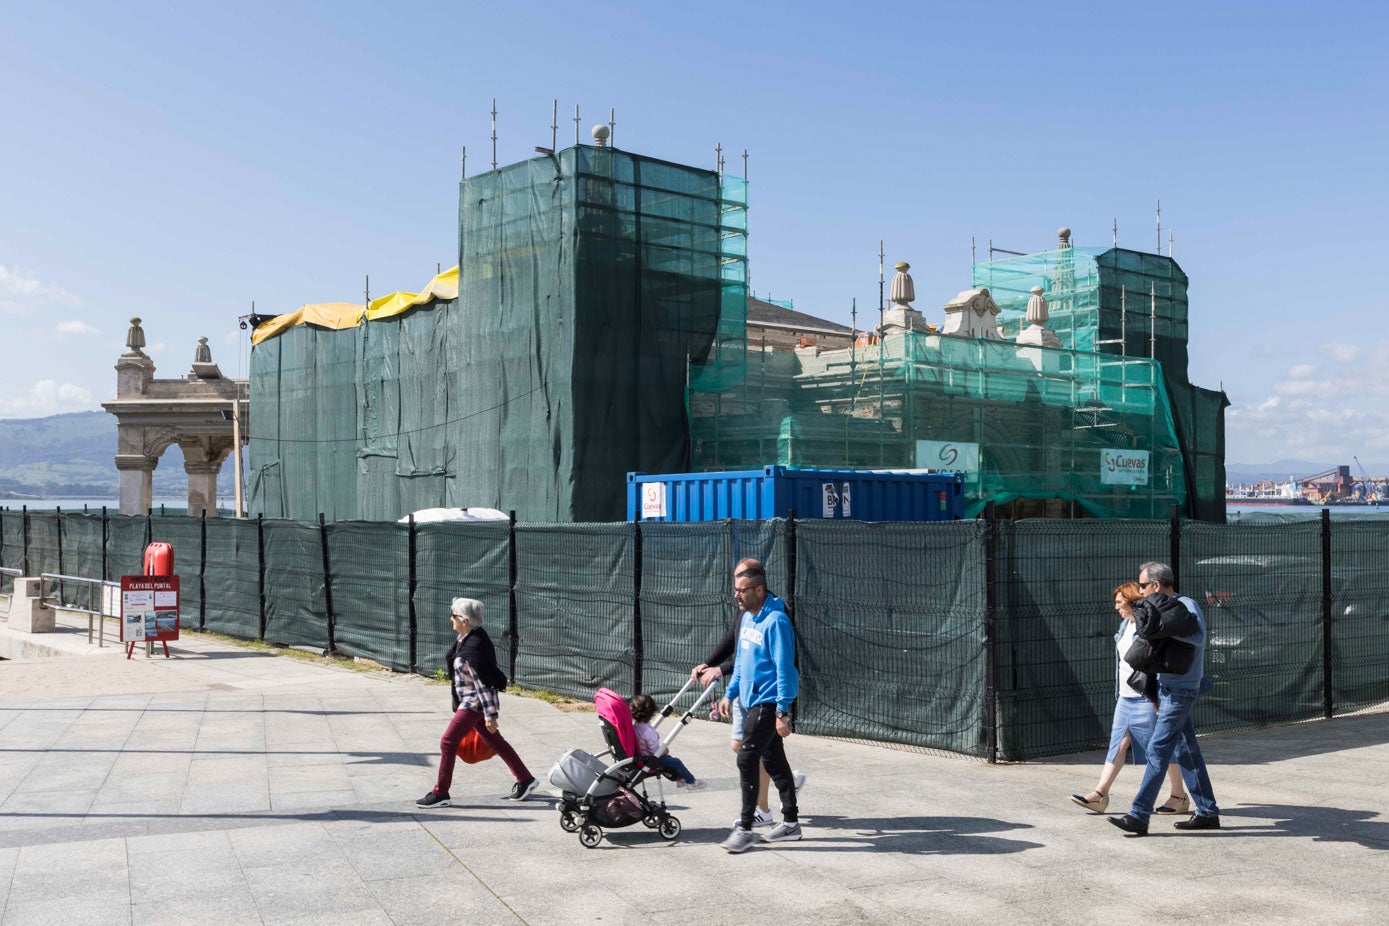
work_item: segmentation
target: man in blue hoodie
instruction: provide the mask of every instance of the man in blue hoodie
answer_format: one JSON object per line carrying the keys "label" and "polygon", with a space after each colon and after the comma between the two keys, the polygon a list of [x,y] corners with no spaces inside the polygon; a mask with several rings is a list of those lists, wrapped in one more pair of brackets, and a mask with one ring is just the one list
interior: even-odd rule
{"label": "man in blue hoodie", "polygon": [[791,734],[789,711],[799,689],[799,678],[795,663],[795,635],[788,616],[777,601],[767,595],[765,570],[749,566],[735,578],[734,598],[742,610],[733,671],[720,707],[726,711],[736,697],[745,711],[745,725],[737,760],[742,800],[739,822],[720,846],[733,854],[742,852],[760,840],[752,832],[757,800],[759,769],[763,764],[777,789],[782,805],[782,822],[759,838],[766,843],[801,839],[793,774],[785,754],[783,739]]}
{"label": "man in blue hoodie", "polygon": [[[1175,758],[1182,772],[1187,789],[1195,804],[1195,811],[1188,820],[1175,823],[1175,828],[1182,830],[1220,829],[1219,811],[1191,716],[1196,701],[1212,687],[1202,671],[1207,627],[1197,603],[1188,597],[1176,597],[1196,619],[1197,632],[1188,636],[1174,638],[1195,648],[1192,666],[1184,673],[1160,672],[1157,677],[1159,701],[1156,720],[1147,751],[1148,762],[1142,783],[1128,814],[1118,818],[1110,818],[1110,822],[1126,832],[1138,836],[1147,836],[1149,818],[1170,762]],[[1164,563],[1148,562],[1140,568],[1138,584],[1143,595],[1175,596],[1173,569]]]}

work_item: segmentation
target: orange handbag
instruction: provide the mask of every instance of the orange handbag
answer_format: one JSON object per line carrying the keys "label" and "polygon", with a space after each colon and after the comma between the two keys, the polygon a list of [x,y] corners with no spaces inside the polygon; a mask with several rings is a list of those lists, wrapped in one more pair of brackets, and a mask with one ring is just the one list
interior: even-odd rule
{"label": "orange handbag", "polygon": [[475,764],[491,758],[495,756],[495,752],[483,738],[479,727],[475,727],[464,736],[457,749],[457,757],[465,763]]}

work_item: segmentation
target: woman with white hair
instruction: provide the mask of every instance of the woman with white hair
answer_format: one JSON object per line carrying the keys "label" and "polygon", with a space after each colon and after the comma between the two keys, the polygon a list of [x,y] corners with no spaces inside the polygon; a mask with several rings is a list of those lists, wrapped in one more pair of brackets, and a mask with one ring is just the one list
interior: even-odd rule
{"label": "woman with white hair", "polygon": [[511,746],[498,731],[499,691],[507,687],[507,678],[498,667],[493,643],[483,626],[484,608],[482,602],[469,598],[453,598],[451,606],[452,625],[459,638],[446,654],[446,666],[452,681],[454,714],[440,742],[441,760],[435,787],[415,803],[421,807],[437,807],[450,805],[449,795],[459,744],[472,730],[477,729],[482,740],[505,761],[516,781],[513,789],[502,799],[525,800],[537,786],[536,780]]}

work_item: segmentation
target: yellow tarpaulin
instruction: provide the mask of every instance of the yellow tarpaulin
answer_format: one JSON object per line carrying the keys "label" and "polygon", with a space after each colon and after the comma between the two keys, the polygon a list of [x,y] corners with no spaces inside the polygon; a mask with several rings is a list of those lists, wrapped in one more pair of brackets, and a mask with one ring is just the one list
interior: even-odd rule
{"label": "yellow tarpaulin", "polygon": [[435,276],[421,293],[398,292],[372,300],[364,312],[362,304],[338,303],[307,305],[294,312],[280,315],[259,326],[252,335],[252,344],[258,344],[296,325],[311,324],[336,330],[357,327],[365,314],[369,321],[387,318],[404,313],[414,306],[423,305],[436,300],[451,300],[458,296],[459,268],[456,266]]}

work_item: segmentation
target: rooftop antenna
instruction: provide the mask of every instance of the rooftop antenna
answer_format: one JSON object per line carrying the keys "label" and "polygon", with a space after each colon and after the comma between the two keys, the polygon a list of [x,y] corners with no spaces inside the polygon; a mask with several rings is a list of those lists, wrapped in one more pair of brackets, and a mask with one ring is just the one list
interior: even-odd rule
{"label": "rooftop antenna", "polygon": [[1155,283],[1150,283],[1150,359],[1155,359],[1155,346],[1156,334],[1155,330],[1156,314]]}
{"label": "rooftop antenna", "polygon": [[578,146],[580,141],[580,115],[579,104],[575,103],[573,122],[575,126],[575,146]]}
{"label": "rooftop antenna", "polygon": [[721,142],[716,142],[715,150],[716,154],[716,170],[719,175],[722,175],[724,167],[724,158],[722,152]]}
{"label": "rooftop antenna", "polygon": [[497,135],[496,128],[497,124],[496,119],[497,115],[496,102],[495,97],[492,102],[492,106],[491,115],[492,119],[491,123],[492,131],[491,135],[492,149],[492,169],[497,169]]}
{"label": "rooftop antenna", "polygon": [[[369,309],[371,301],[369,279],[369,274],[364,276],[364,298],[365,296],[364,308]],[[363,315],[363,320],[367,320],[367,315],[365,311]]]}
{"label": "rooftop antenna", "polygon": [[880,315],[879,336],[882,337],[882,328],[885,322],[884,291],[884,251],[883,242],[880,238],[879,261],[879,307]]}
{"label": "rooftop antenna", "polygon": [[971,266],[977,262],[976,255],[976,245],[975,236],[971,236]]}
{"label": "rooftop antenna", "polygon": [[552,138],[551,151],[557,150],[557,99],[552,101]]}
{"label": "rooftop antenna", "polygon": [[[856,355],[858,339],[857,318],[856,297],[854,297],[851,306],[851,324],[852,328],[851,341],[851,385],[856,378]],[[856,405],[857,392],[856,388],[851,395],[851,410]]]}
{"label": "rooftop antenna", "polygon": [[1159,256],[1162,254],[1161,229],[1161,215],[1160,200],[1157,201],[1156,217],[1157,239],[1157,252]]}
{"label": "rooftop antenna", "polygon": [[1113,246],[1117,248],[1117,217],[1115,217],[1113,223]]}
{"label": "rooftop antenna", "polygon": [[615,147],[615,108],[610,108],[610,113],[609,128],[610,132],[609,137],[609,147]]}
{"label": "rooftop antenna", "polygon": [[466,159],[467,155],[466,146],[462,148],[460,160],[461,162],[461,178],[466,178]]}
{"label": "rooftop antenna", "polygon": [[743,168],[743,179],[746,180],[748,176],[748,150],[746,148],[742,154]]}
{"label": "rooftop antenna", "polygon": [[1173,258],[1173,252],[1174,232],[1169,229],[1169,235],[1168,254],[1169,258]]}

